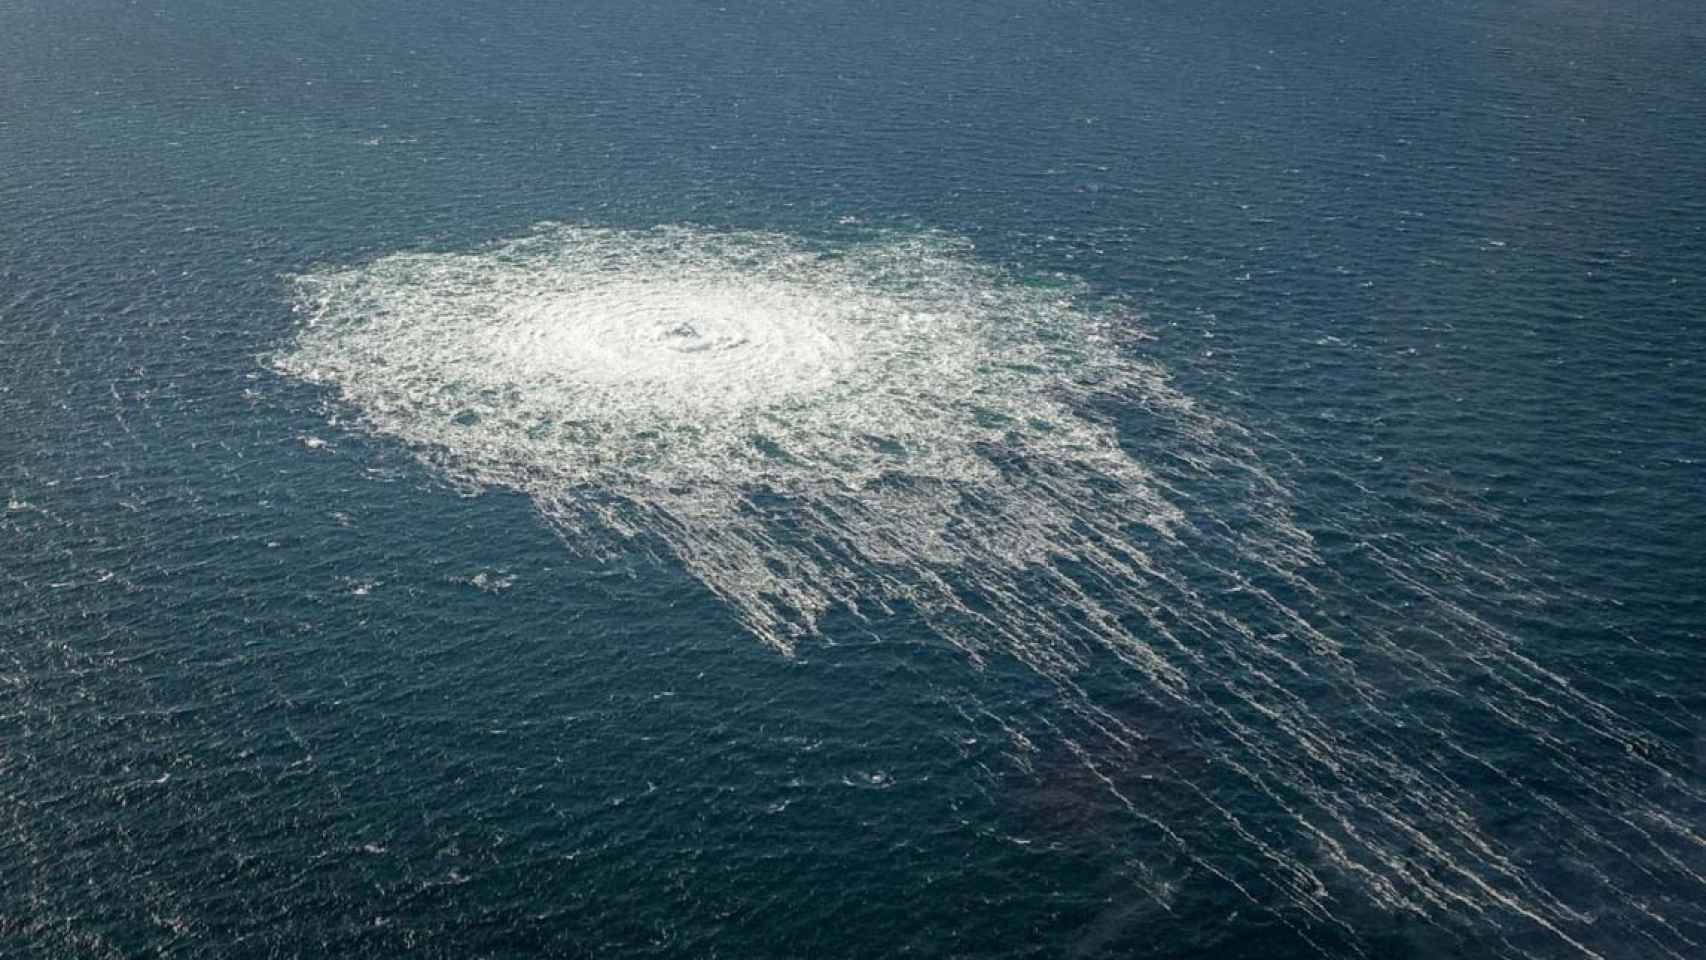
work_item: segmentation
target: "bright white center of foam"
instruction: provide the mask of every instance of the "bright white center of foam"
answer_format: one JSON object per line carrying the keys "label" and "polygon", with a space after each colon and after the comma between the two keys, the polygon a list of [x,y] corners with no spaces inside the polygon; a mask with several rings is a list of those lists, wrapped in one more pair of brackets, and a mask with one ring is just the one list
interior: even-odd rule
{"label": "bright white center of foam", "polygon": [[502,305],[481,337],[489,359],[528,381],[581,389],[613,410],[644,407],[685,417],[732,413],[794,397],[819,394],[850,374],[858,359],[860,328],[837,304],[807,290],[784,286],[760,287],[712,281],[612,278],[578,288]]}

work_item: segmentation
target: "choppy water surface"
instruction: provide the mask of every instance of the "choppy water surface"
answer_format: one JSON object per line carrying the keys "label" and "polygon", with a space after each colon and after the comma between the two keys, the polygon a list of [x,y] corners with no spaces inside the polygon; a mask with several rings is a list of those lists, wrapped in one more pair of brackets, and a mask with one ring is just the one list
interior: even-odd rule
{"label": "choppy water surface", "polygon": [[1565,5],[1408,11],[1399,24],[1096,4],[1012,8],[976,32],[916,10],[684,9],[656,16],[528,6],[487,16],[432,3],[423,10],[112,9],[97,2],[16,10],[3,126],[22,160],[1,174],[0,593],[0,953],[43,956],[695,954],[1696,958],[1706,952],[1706,740],[1699,362],[1706,196],[1681,172],[1704,130],[1686,105],[1703,78],[1686,51],[1700,19],[1684,9],[1594,14]]}

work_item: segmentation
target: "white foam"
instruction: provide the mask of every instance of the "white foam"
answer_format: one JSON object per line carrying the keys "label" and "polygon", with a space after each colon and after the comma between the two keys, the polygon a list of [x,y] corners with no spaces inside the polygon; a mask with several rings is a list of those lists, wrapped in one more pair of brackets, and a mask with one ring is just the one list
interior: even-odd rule
{"label": "white foam", "polygon": [[[783,650],[811,631],[822,610],[865,594],[881,603],[918,590],[911,567],[982,564],[1011,571],[1060,548],[1058,536],[1092,500],[1162,530],[1177,515],[1105,425],[1078,408],[1095,394],[1165,394],[1158,370],[1121,354],[1097,319],[1073,306],[1071,286],[1015,284],[973,261],[960,241],[916,236],[819,252],[774,234],[721,234],[673,227],[638,233],[554,225],[476,254],[398,254],[361,267],[308,274],[295,281],[305,319],[294,349],[276,359],[279,370],[334,386],[372,429],[406,439],[461,481],[524,489],[583,548],[634,534],[661,538],[689,569],[738,609],[755,632]],[[852,561],[832,571],[818,552],[783,546],[814,535],[834,538]],[[766,493],[796,498],[780,527],[751,499]],[[1045,473],[1021,478],[1000,466],[1008,456],[1031,457]]]}

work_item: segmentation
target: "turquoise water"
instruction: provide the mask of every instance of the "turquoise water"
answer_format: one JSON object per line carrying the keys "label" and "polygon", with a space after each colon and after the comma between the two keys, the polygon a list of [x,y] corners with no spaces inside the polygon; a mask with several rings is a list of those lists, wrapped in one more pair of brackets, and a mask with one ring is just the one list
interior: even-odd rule
{"label": "turquoise water", "polygon": [[112,3],[78,0],[0,9],[0,956],[579,956],[1693,957],[1706,955],[1705,478],[1706,185],[1702,14],[1688,3],[1186,4],[1000,2],[971,10],[802,2],[716,5]]}

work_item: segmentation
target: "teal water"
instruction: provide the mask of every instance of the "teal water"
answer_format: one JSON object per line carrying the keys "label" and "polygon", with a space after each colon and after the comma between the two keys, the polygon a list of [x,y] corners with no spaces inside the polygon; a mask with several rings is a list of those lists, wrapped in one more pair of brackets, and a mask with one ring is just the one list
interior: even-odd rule
{"label": "teal water", "polygon": [[996,3],[964,10],[897,4],[294,4],[24,0],[0,7],[0,956],[582,956],[1698,957],[1706,954],[1706,474],[1706,191],[1702,13],[1686,3]]}

